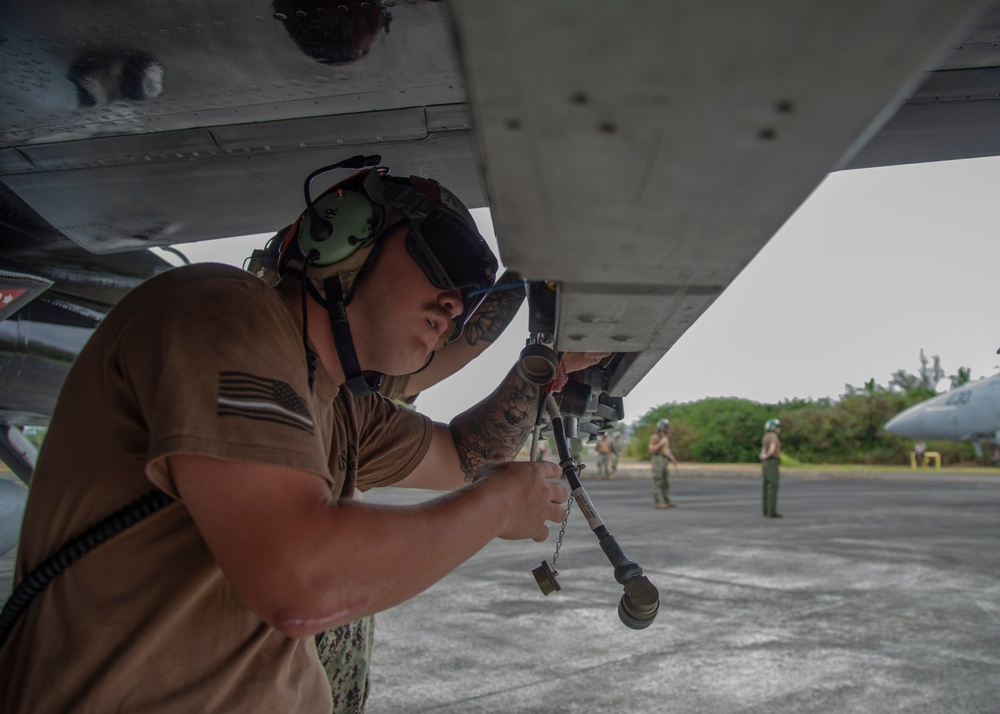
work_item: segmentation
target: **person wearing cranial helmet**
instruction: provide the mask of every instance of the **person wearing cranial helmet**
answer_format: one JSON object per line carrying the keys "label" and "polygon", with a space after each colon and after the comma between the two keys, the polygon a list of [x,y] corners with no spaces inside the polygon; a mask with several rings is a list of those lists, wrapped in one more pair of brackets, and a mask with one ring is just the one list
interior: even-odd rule
{"label": "person wearing cranial helmet", "polygon": [[670,440],[669,435],[670,423],[669,419],[659,419],[656,424],[655,431],[651,436],[648,445],[648,451],[651,455],[652,485],[654,507],[661,510],[678,506],[669,496],[669,464],[672,463],[676,467],[678,463],[670,448]]}
{"label": "person wearing cranial helmet", "polygon": [[776,509],[777,499],[780,477],[780,464],[781,444],[778,436],[781,430],[780,420],[772,417],[765,422],[761,451],[759,457],[762,463],[763,489],[763,517],[778,518],[784,517]]}
{"label": "person wearing cranial helmet", "polygon": [[[512,462],[531,429],[542,389],[511,371],[494,394],[443,425],[377,395],[378,375],[408,375],[418,371],[441,346],[456,339],[494,283],[496,262],[458,200],[430,179],[392,179],[383,168],[359,173],[315,203],[257,259],[256,269],[280,276],[275,285],[227,265],[203,264],[180,267],[154,277],[126,296],[103,320],[68,375],[33,477],[18,558],[15,587],[64,544],[121,507],[155,492],[163,504],[75,561],[71,571],[55,577],[26,604],[0,650],[0,669],[13,675],[0,690],[0,711],[153,709],[165,700],[194,711],[219,710],[330,712],[333,706],[329,682],[316,654],[314,635],[391,607],[431,586],[494,538],[544,540],[548,521],[561,522],[566,496],[555,463]],[[352,498],[356,491],[390,484],[454,492],[406,508],[370,505]],[[67,662],[66,642],[89,643]],[[49,686],[57,669],[61,686]]]}

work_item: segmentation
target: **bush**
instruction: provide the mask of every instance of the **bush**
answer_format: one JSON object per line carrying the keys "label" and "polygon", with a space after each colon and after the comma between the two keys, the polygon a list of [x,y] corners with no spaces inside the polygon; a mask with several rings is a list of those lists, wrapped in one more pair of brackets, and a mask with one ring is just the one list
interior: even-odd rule
{"label": "bush", "polygon": [[[679,460],[706,463],[755,463],[760,449],[764,422],[773,417],[781,419],[782,462],[788,465],[830,463],[908,465],[913,442],[885,432],[882,427],[891,417],[934,394],[920,384],[905,392],[887,389],[870,380],[863,388],[848,387],[842,399],[790,400],[777,404],[764,404],[736,398],[711,398],[689,403],[663,405],[649,411],[634,424],[632,435],[623,452],[627,458],[649,460],[647,445],[659,419],[666,418],[671,421],[671,449]],[[936,441],[928,444],[928,450],[941,453],[943,465],[971,461],[975,455],[970,443]]]}

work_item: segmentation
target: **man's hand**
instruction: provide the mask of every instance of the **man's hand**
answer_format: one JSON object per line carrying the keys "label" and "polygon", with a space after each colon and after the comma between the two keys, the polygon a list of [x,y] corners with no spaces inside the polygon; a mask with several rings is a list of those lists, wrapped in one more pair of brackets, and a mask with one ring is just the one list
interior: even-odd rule
{"label": "man's hand", "polygon": [[487,463],[477,474],[476,482],[487,481],[504,502],[504,510],[507,514],[507,520],[498,537],[510,540],[529,538],[540,543],[547,538],[549,530],[545,521],[561,522],[565,514],[565,503],[568,497],[567,489],[557,481],[561,474],[559,467],[551,462],[527,462]]}
{"label": "man's hand", "polygon": [[566,385],[570,373],[580,371],[596,364],[610,355],[612,353],[582,352],[566,352],[558,365],[552,383],[551,392],[560,392]]}
{"label": "man's hand", "polygon": [[598,363],[612,353],[584,352],[570,352],[563,355],[562,363],[564,368],[567,373],[579,371]]}

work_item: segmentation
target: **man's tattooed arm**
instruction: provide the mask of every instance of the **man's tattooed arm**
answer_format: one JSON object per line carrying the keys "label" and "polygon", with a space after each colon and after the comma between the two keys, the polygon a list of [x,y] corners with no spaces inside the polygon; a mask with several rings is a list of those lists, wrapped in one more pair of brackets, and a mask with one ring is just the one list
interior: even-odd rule
{"label": "man's tattooed arm", "polygon": [[468,345],[473,346],[480,342],[491,343],[495,342],[517,313],[525,297],[525,293],[522,276],[509,268],[498,280],[495,286],[467,322],[463,336]]}
{"label": "man's tattooed arm", "polygon": [[540,386],[524,381],[514,368],[495,391],[480,403],[455,417],[450,424],[451,434],[457,448],[462,468],[467,480],[471,481],[483,465],[489,461],[511,461],[525,443],[533,427],[537,414],[541,391]]}

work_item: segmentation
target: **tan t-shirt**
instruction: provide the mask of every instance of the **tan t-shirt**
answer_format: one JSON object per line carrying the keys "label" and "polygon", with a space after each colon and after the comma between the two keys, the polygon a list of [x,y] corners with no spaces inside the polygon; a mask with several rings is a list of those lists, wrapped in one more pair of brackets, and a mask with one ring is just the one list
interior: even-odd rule
{"label": "tan t-shirt", "polygon": [[773,444],[774,449],[773,453],[767,458],[775,458],[780,457],[781,449],[780,440],[776,432],[765,432],[765,433],[762,439],[762,446],[760,454],[762,460]]}
{"label": "tan t-shirt", "polygon": [[[291,466],[327,480],[336,496],[347,497],[353,488],[386,485],[405,477],[425,455],[433,431],[429,419],[377,396],[356,400],[337,388],[320,365],[310,394],[300,324],[273,290],[251,275],[224,266],[201,265],[177,269],[152,279],[126,297],[97,330],[71,370],[56,409],[32,483],[18,555],[17,581],[75,535],[157,486],[177,498],[165,457],[179,452]],[[292,639],[269,627],[241,603],[213,559],[182,502],[176,501],[85,555],[51,583],[25,610],[0,654],[0,712],[112,712],[329,712],[331,705],[330,687],[316,656],[314,638]]]}

